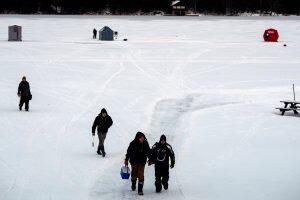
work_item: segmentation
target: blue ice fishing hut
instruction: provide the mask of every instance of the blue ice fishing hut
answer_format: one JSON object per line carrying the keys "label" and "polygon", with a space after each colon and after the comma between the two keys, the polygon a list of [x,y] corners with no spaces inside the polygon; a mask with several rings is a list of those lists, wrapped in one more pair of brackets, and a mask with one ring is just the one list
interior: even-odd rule
{"label": "blue ice fishing hut", "polygon": [[99,32],[99,40],[103,40],[110,41],[114,40],[114,31],[108,27],[106,26],[104,26]]}

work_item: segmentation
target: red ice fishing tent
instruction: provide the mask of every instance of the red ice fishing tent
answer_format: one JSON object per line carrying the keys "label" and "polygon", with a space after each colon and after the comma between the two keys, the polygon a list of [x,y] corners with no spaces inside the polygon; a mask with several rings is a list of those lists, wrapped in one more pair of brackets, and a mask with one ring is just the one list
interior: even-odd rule
{"label": "red ice fishing tent", "polygon": [[264,37],[264,41],[267,42],[277,42],[279,37],[278,31],[275,29],[271,29],[273,28],[265,30],[263,37]]}

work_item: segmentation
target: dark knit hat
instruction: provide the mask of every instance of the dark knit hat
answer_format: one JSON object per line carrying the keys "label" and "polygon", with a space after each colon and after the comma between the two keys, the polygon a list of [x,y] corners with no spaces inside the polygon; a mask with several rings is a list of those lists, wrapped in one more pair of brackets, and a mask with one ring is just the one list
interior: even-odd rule
{"label": "dark knit hat", "polygon": [[161,135],[160,140],[161,142],[162,140],[166,141],[166,137],[163,133],[163,135]]}

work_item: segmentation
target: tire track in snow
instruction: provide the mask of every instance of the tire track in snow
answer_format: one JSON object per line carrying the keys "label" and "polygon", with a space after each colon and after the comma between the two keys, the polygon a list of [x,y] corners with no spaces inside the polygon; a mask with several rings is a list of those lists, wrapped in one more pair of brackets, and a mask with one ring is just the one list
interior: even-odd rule
{"label": "tire track in snow", "polygon": [[10,194],[11,191],[15,188],[17,177],[17,173],[15,169],[11,166],[8,165],[4,160],[0,158],[1,163],[2,161],[2,166],[3,166],[14,173],[12,184],[8,187],[8,189],[1,194],[0,199],[5,199],[6,196]]}
{"label": "tire track in snow", "polygon": [[[72,116],[72,117],[69,121],[62,129],[63,134],[59,134],[64,136],[65,137],[69,137],[69,135],[73,133],[71,130],[72,125],[82,118],[87,112],[90,112],[90,109],[95,106],[101,97],[102,97],[103,93],[107,87],[111,82],[112,81],[125,70],[123,63],[120,63],[120,68],[118,69],[109,76],[102,85],[102,87],[96,92],[98,93],[96,97],[91,100],[87,106],[80,112],[77,114]],[[72,165],[69,164],[73,162],[69,162],[70,158],[64,156],[67,155],[63,152],[65,151],[60,151],[60,158],[59,160],[60,166],[63,166],[68,169],[68,174],[71,174],[75,176],[78,176],[78,170]],[[107,160],[103,163],[105,167],[106,166],[104,169],[109,168],[114,163],[111,163]],[[58,139],[58,145],[60,146],[64,144],[62,144],[61,135]],[[64,165],[60,164],[62,163],[67,163]],[[89,81],[93,82],[93,79]],[[80,102],[80,99],[76,100]],[[75,100],[75,105],[77,104]],[[62,149],[64,148],[59,148]]]}
{"label": "tire track in snow", "polygon": [[[240,103],[228,101],[218,102],[219,101],[209,103],[205,102],[205,98],[201,98],[205,95],[194,94],[190,94],[182,98],[174,99],[163,99],[158,101],[155,106],[152,115],[149,125],[149,129],[150,135],[149,140],[153,141],[153,142],[158,140],[161,134],[165,134],[167,137],[167,139],[173,147],[176,154],[176,162],[180,161],[182,154],[183,153],[179,153],[185,140],[189,134],[187,129],[183,128],[188,125],[183,123],[189,120],[190,116],[194,111],[202,109],[208,109],[217,107],[222,106],[230,105]],[[170,190],[174,189],[177,194],[176,198],[181,199],[186,199],[185,195],[180,186],[180,181],[177,176],[176,165],[172,175],[172,168],[170,171]]]}
{"label": "tire track in snow", "polygon": [[[196,58],[197,58],[201,55],[210,51],[212,51],[210,49],[206,49],[200,52],[197,51],[188,56],[187,58],[178,60],[179,61],[175,63],[180,65],[176,67],[172,70],[172,71],[170,75],[162,74],[158,73],[154,70],[151,70],[151,72],[146,71],[144,68],[140,67],[141,66],[137,63],[148,63],[153,61],[151,60],[146,60],[142,59],[141,52],[143,50],[137,50],[137,48],[132,47],[130,48],[127,46],[122,45],[122,47],[126,49],[130,53],[127,58],[133,65],[136,68],[150,80],[152,80],[155,84],[159,84],[158,90],[160,90],[160,93],[165,93],[165,91],[173,91],[169,89],[174,89],[174,87],[178,87],[178,88],[183,90],[187,90],[191,93],[191,88],[190,88],[184,84],[184,78],[182,75],[184,70],[189,64],[194,62]],[[166,59],[162,59],[161,62],[168,61],[170,60]],[[135,48],[135,51],[131,50]]]}
{"label": "tire track in snow", "polygon": [[[150,80],[151,80],[153,84],[159,84],[160,87],[158,88],[163,88],[167,91],[170,86],[166,83],[165,84],[164,77],[165,77],[164,74],[160,75],[158,74],[154,71],[149,72],[139,65],[138,62],[143,63],[148,63],[148,60],[144,60],[140,57],[142,56],[138,56],[138,53],[142,51],[136,49],[138,48],[130,46],[132,47],[130,49],[128,45],[127,46],[121,45],[119,46],[121,46],[129,52],[128,56],[127,54],[127,59],[131,64],[132,62],[132,66],[138,70],[140,72],[146,77]],[[135,49],[134,51],[131,49]]]}
{"label": "tire track in snow", "polygon": [[[45,118],[42,123],[37,126],[32,130],[31,130],[29,135],[27,135],[27,138],[25,142],[26,149],[26,154],[30,155],[34,155],[35,151],[35,147],[34,149],[33,146],[38,139],[37,135],[45,128],[54,123],[56,119],[55,116],[55,108],[59,106],[62,106],[61,103],[69,104],[71,103],[75,105],[77,107],[80,102],[80,98],[74,98],[65,96],[68,98],[63,100],[60,98],[56,98],[56,100],[60,100],[56,103],[54,110],[53,108],[50,112],[48,112]],[[58,133],[52,136],[57,138],[55,143],[58,149],[61,149],[62,141],[61,137],[66,136],[67,136],[72,133],[67,132],[71,129],[70,128],[75,121],[79,120],[82,115],[92,106],[98,101],[102,94],[102,93],[113,79],[121,73],[124,69],[123,63],[122,65],[121,63],[121,68],[119,69],[110,76],[109,77],[102,86],[100,91],[96,98],[92,101],[90,103],[88,107],[80,113],[78,115],[74,115],[66,126],[62,127],[62,128],[56,132]],[[18,192],[19,190],[18,198],[21,198],[23,195],[25,185],[24,181],[19,184],[19,187]],[[59,156],[61,161],[64,160],[63,154],[64,155],[65,155],[63,151],[61,151]],[[49,94],[47,95],[55,98],[56,96],[53,91],[53,94]],[[15,183],[18,178],[19,174],[15,174]],[[73,170],[72,174],[76,175],[76,169],[73,169]],[[79,91],[84,92],[85,88],[83,88]],[[13,188],[13,184],[10,190],[10,192]],[[30,122],[31,118],[26,121]],[[61,130],[65,133],[62,134]],[[60,163],[62,162],[58,162],[58,166]],[[59,166],[57,169],[60,170]]]}
{"label": "tire track in snow", "polygon": [[[32,144],[38,139],[37,134],[39,134],[43,128],[48,127],[49,124],[52,123],[55,118],[54,110],[50,111],[52,112],[49,112],[43,121],[44,122],[40,124],[37,126],[33,126],[35,127],[27,136],[27,138],[24,143],[22,147],[22,149],[23,149],[27,150],[25,152],[21,152],[25,155],[34,155],[35,153],[35,149]],[[21,181],[18,186],[18,194],[19,192],[17,199],[22,199],[23,193],[24,193],[25,183],[22,177]],[[19,174],[16,171],[15,182],[19,179],[20,176],[24,176],[24,174]],[[25,121],[27,121],[26,124],[30,124],[32,120],[32,118],[30,118]],[[11,190],[15,189],[12,186]],[[25,174],[27,176],[30,174]],[[29,163],[25,164],[26,165]]]}
{"label": "tire track in snow", "polygon": [[[241,150],[248,146],[249,142],[249,140],[255,136],[257,132],[256,131],[258,127],[259,127],[267,121],[267,119],[263,119],[265,120],[261,120],[248,129],[250,129],[250,130],[246,132],[232,148],[228,151],[221,153],[219,156],[214,159],[207,162],[206,165],[207,165],[211,168],[214,168],[218,166],[216,166],[219,162],[227,160],[233,157],[234,155],[235,154],[241,152]],[[255,118],[257,118],[262,119],[263,113],[256,115]]]}
{"label": "tire track in snow", "polygon": [[[72,124],[73,124],[82,118],[82,116],[88,112],[89,112],[90,108],[94,106],[101,97],[102,96],[105,89],[110,83],[113,79],[123,72],[125,68],[123,64],[121,62],[120,64],[121,68],[119,69],[110,76],[109,77],[104,83],[101,88],[96,97],[91,101],[90,102],[86,108],[85,106],[85,109],[76,115],[73,115],[73,116],[69,122],[63,127],[62,126],[63,132],[65,137],[70,135],[71,133],[70,128],[71,130]],[[61,163],[65,160],[62,155],[63,155],[63,153],[61,154],[60,163]],[[73,170],[74,174],[76,174],[76,170],[74,168]],[[58,143],[61,143],[61,139],[59,139],[60,142]],[[79,101],[78,99],[77,101]],[[92,83],[92,80],[91,81]]]}
{"label": "tire track in snow", "polygon": [[[153,143],[158,140],[161,134],[166,134],[168,142],[172,145],[176,155],[176,160],[178,163],[178,151],[179,145],[175,143],[177,133],[181,131],[178,129],[180,122],[181,117],[187,113],[191,108],[195,99],[191,95],[181,99],[164,99],[157,102],[155,106],[152,114],[152,118],[150,122],[149,132],[150,132],[149,140]],[[180,184],[176,175],[176,165],[174,169],[170,169],[170,183],[169,191],[174,191],[176,194],[176,199],[185,199],[184,193],[181,189]]]}

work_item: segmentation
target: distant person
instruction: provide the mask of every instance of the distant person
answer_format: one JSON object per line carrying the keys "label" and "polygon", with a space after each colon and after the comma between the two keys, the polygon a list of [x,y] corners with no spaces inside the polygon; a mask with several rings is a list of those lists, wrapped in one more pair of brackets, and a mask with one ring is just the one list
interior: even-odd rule
{"label": "distant person", "polygon": [[96,39],[97,35],[97,31],[94,27],[93,32],[93,39]]}
{"label": "distant person", "polygon": [[100,113],[95,119],[92,128],[92,133],[94,137],[95,133],[96,127],[99,140],[99,143],[97,151],[98,154],[103,156],[104,158],[106,154],[104,147],[104,142],[109,128],[112,126],[113,122],[111,118],[107,113],[106,109],[104,108],[103,108]]}
{"label": "distant person", "polygon": [[116,30],[114,33],[114,38],[117,39],[118,37],[118,32]]}
{"label": "distant person", "polygon": [[18,91],[18,93],[17,93],[20,98],[19,109],[21,112],[24,102],[25,104],[25,110],[28,111],[29,111],[29,102],[32,98],[32,96],[31,94],[29,82],[26,81],[26,77],[24,76],[23,75],[22,80],[19,84]]}
{"label": "distant person", "polygon": [[128,162],[130,163],[132,168],[131,173],[131,177],[132,185],[131,187],[132,191],[136,191],[136,183],[138,178],[138,193],[139,195],[143,195],[144,175],[145,164],[146,164],[150,149],[149,145],[145,136],[142,132],[137,132],[135,138],[130,144],[127,150],[127,152],[125,160],[125,166],[128,166]]}
{"label": "distant person", "polygon": [[155,143],[150,152],[150,156],[149,165],[154,164],[155,164],[155,180],[156,192],[158,193],[162,191],[162,185],[166,191],[168,189],[169,173],[169,157],[171,161],[170,168],[173,168],[175,164],[175,155],[172,149],[171,145],[166,142],[166,136],[162,135],[159,142]]}

